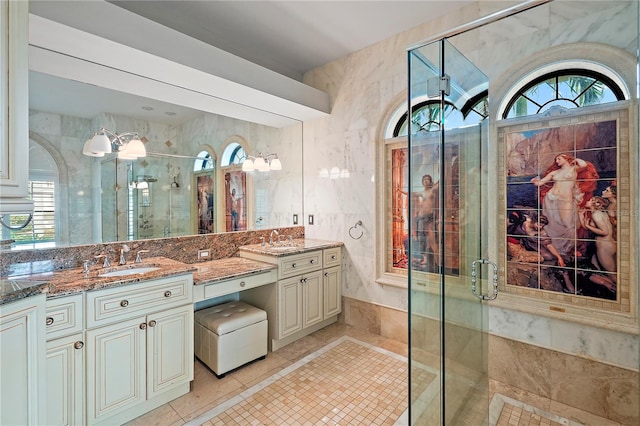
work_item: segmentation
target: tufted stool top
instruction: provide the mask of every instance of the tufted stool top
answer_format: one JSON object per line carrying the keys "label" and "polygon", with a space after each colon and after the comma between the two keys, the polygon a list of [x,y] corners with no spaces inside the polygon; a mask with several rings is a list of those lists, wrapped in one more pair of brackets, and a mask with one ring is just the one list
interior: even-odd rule
{"label": "tufted stool top", "polygon": [[194,312],[194,320],[198,323],[220,336],[267,319],[266,312],[243,302],[229,302],[224,304],[213,306],[209,308]]}

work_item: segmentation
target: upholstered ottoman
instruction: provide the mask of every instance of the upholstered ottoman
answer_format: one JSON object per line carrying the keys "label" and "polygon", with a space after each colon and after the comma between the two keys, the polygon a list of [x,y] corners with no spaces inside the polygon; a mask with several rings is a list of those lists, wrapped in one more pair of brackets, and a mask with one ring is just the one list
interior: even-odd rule
{"label": "upholstered ottoman", "polygon": [[267,353],[267,319],[266,312],[243,302],[230,302],[194,312],[195,329],[194,338],[195,355],[211,369],[219,377],[223,377],[225,373],[258,358],[264,358]]}

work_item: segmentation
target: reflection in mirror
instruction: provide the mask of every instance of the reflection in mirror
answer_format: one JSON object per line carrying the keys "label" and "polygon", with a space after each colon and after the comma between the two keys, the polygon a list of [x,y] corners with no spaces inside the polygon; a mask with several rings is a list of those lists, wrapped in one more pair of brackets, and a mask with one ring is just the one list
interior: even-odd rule
{"label": "reflection in mirror", "polygon": [[[290,226],[293,213],[302,214],[302,124],[291,119],[292,126],[279,128],[249,122],[140,97],[30,71],[30,145],[50,155],[57,174],[52,206],[46,207],[55,218],[47,230],[21,245],[14,243],[14,249],[39,247],[38,238],[45,238],[57,246],[187,235],[233,230],[233,215],[225,211],[231,191],[225,192],[225,173],[239,171],[245,179],[244,228],[248,230]],[[116,152],[98,158],[82,155],[84,143],[102,127],[118,132],[137,132],[145,145],[147,156],[132,160],[118,159]],[[277,152],[282,163],[282,171],[241,173],[241,155]],[[217,162],[216,153],[222,153],[231,141],[241,141],[242,152],[227,171]],[[207,191],[206,204],[200,189],[206,186],[213,191],[213,197]],[[34,174],[39,167],[33,156],[29,167]],[[39,229],[42,221],[36,220],[32,227]]]}

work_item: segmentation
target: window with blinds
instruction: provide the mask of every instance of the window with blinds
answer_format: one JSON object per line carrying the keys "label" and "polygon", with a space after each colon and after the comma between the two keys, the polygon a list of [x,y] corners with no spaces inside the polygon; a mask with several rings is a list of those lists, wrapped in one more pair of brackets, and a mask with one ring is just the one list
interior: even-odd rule
{"label": "window with blinds", "polygon": [[[33,200],[34,204],[34,208],[33,217],[30,223],[22,229],[11,232],[11,239],[15,240],[17,244],[32,244],[55,241],[55,182],[47,180],[34,180],[29,182],[29,198]],[[27,220],[28,215],[11,215],[11,226],[19,226]]]}

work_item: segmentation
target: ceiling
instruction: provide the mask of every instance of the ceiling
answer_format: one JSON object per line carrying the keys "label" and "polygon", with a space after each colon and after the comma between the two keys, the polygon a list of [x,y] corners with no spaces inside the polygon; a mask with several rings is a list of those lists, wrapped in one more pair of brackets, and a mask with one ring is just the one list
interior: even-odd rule
{"label": "ceiling", "polygon": [[449,13],[474,2],[457,0],[395,1],[237,1],[177,1],[173,0],[153,1],[110,0],[110,2],[142,16],[296,80],[301,80],[303,73],[426,22]]}
{"label": "ceiling", "polygon": [[[110,2],[125,9],[219,48],[254,63],[299,81],[305,72],[335,60],[411,28],[474,2],[471,1],[432,0],[420,1],[184,1],[159,0],[124,1],[115,0]],[[30,108],[90,118],[101,112],[111,112],[168,124],[179,124],[201,114],[194,110],[43,74],[30,72]]]}

